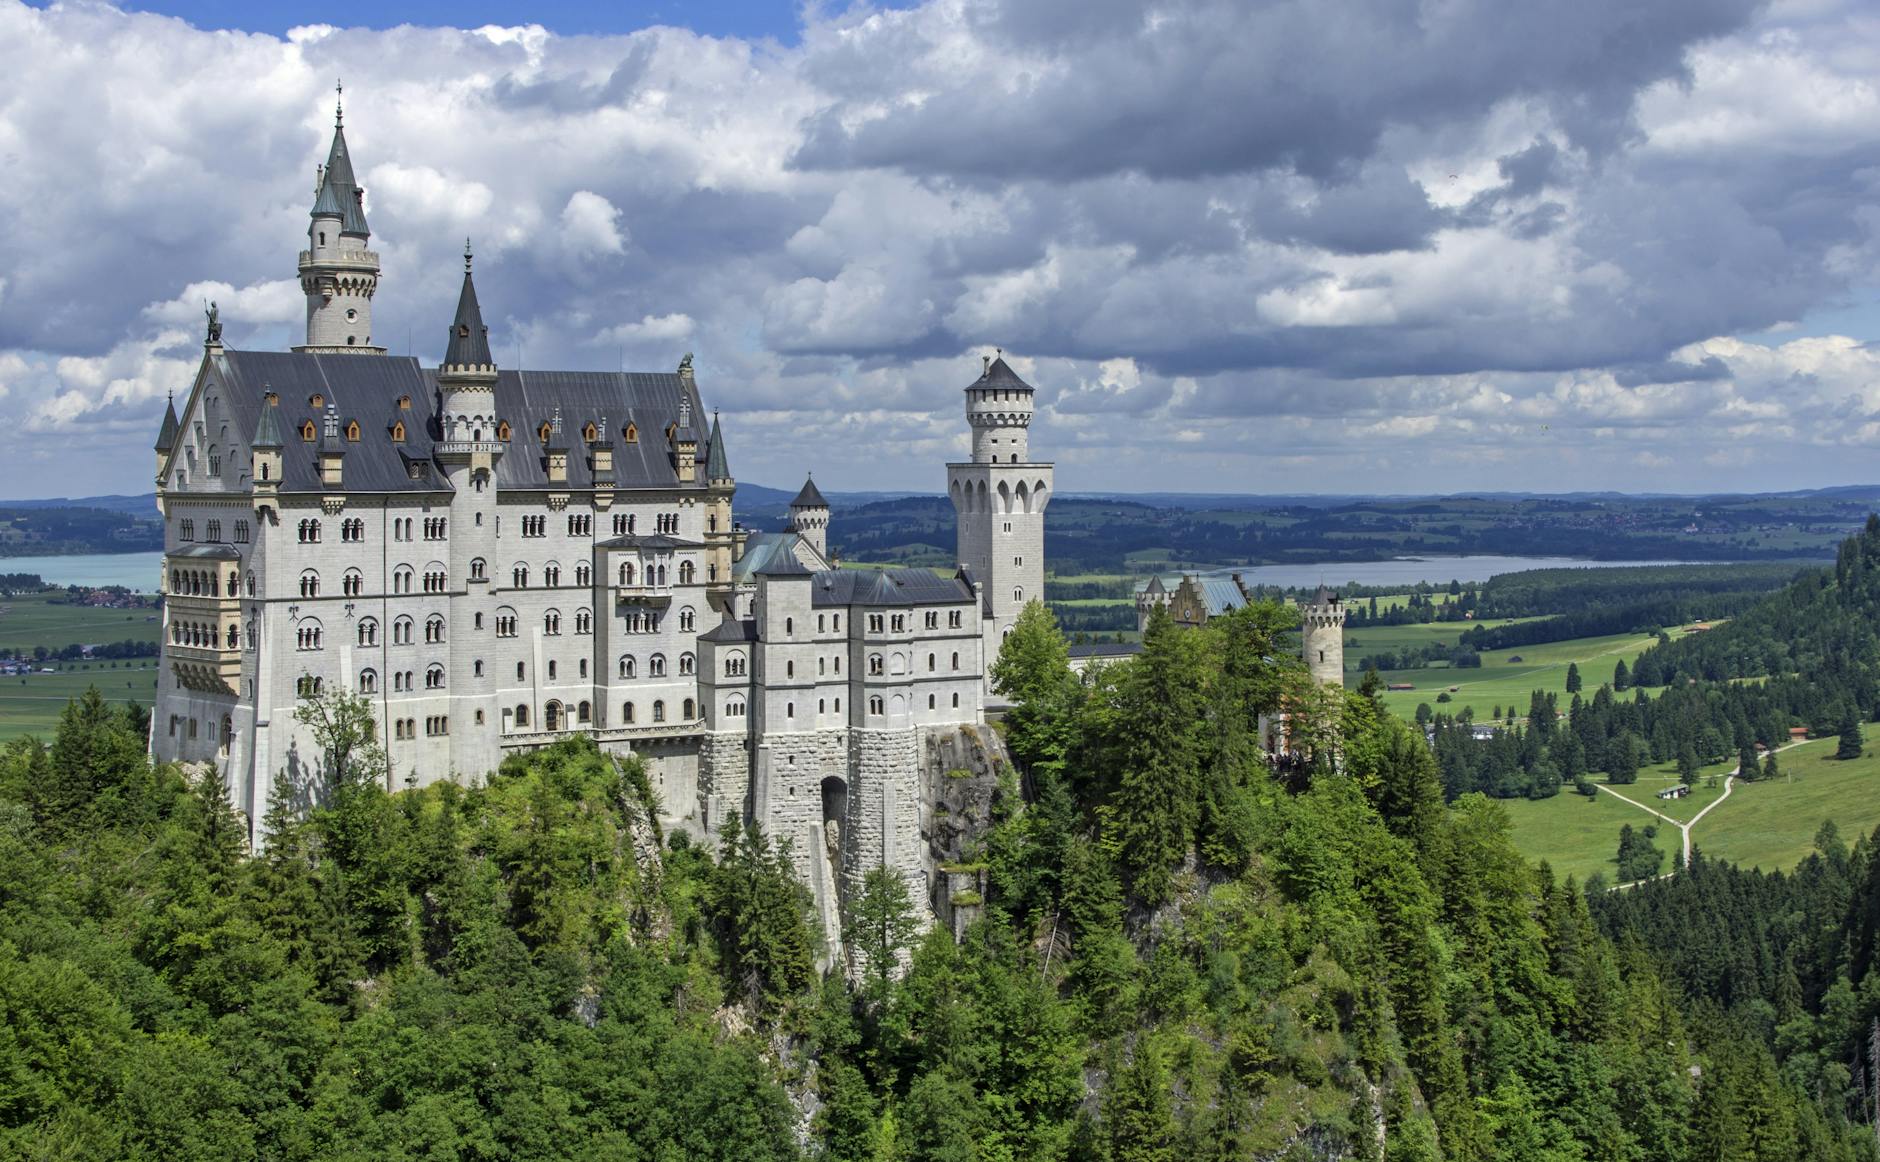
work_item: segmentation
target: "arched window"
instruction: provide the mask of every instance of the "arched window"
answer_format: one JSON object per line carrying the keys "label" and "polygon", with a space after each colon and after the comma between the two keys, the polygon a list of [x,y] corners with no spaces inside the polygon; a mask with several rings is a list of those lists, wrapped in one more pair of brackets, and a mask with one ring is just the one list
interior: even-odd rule
{"label": "arched window", "polygon": [[317,430],[313,422],[309,419],[302,422],[300,431],[301,437],[305,443],[313,443],[317,437]]}
{"label": "arched window", "polygon": [[576,610],[575,617],[575,633],[581,635],[587,635],[592,633],[592,616],[590,611],[584,608]]}
{"label": "arched window", "polygon": [[694,699],[690,698],[686,698],[683,702],[683,721],[692,721],[696,716],[696,704]]}
{"label": "arched window", "polygon": [[363,590],[363,575],[358,569],[348,569],[342,579],[342,591],[345,596],[358,596]]}
{"label": "arched window", "polygon": [[481,557],[472,559],[470,563],[470,579],[474,581],[482,581],[486,579],[486,561]]}
{"label": "arched window", "polygon": [[583,427],[583,438],[585,442],[592,443],[598,439],[598,429],[595,423],[591,421]]}
{"label": "arched window", "polygon": [[954,651],[951,656],[951,667],[955,672],[960,668],[959,653]]}
{"label": "arched window", "polygon": [[377,692],[378,678],[375,670],[369,668],[361,671],[359,678],[359,691],[368,694]]}
{"label": "arched window", "polygon": [[622,720],[623,724],[633,724],[635,720],[635,706],[633,702],[629,701],[623,703],[622,714]]}
{"label": "arched window", "polygon": [[584,724],[589,723],[592,716],[591,707],[591,703],[587,701],[582,701],[578,704],[577,713],[577,721]]}
{"label": "arched window", "polygon": [[296,627],[297,648],[304,651],[315,651],[323,648],[322,628],[317,619],[303,618]]}
{"label": "arched window", "polygon": [[623,430],[623,438],[628,443],[637,443],[638,436],[637,431],[637,426],[630,421]]}
{"label": "arched window", "polygon": [[544,567],[544,584],[549,587],[557,587],[560,583],[560,568],[558,564],[551,563]]}
{"label": "arched window", "polygon": [[692,675],[695,670],[695,662],[694,657],[690,652],[679,654],[678,665],[680,675]]}
{"label": "arched window", "polygon": [[348,442],[358,442],[360,438],[360,426],[356,420],[349,420],[346,426],[345,433]]}
{"label": "arched window", "polygon": [[1023,604],[1024,598],[1024,591],[1022,586],[1016,586],[1014,589],[1014,603]]}
{"label": "arched window", "polygon": [[320,583],[318,573],[310,569],[302,572],[299,583],[300,596],[304,598],[319,597]]}
{"label": "arched window", "polygon": [[575,568],[575,584],[580,587],[589,587],[592,582],[592,573],[591,566],[586,563],[578,563]]}
{"label": "arched window", "polygon": [[692,561],[684,561],[679,566],[679,584],[684,585],[693,585],[695,576],[695,567]]}
{"label": "arched window", "polygon": [[497,428],[497,439],[502,442],[508,442],[512,439],[511,426],[507,421],[499,421]]}
{"label": "arched window", "polygon": [[618,662],[618,674],[620,678],[629,679],[636,677],[636,663],[634,657],[630,655],[622,655]]}
{"label": "arched window", "polygon": [[618,571],[619,584],[623,586],[632,586],[635,582],[636,571],[634,564],[630,562],[621,562]]}
{"label": "arched window", "polygon": [[662,677],[666,675],[666,663],[664,655],[655,653],[649,659],[649,677]]}
{"label": "arched window", "polygon": [[868,671],[869,675],[874,676],[882,675],[885,671],[883,655],[875,654],[871,654],[868,659]]}
{"label": "arched window", "polygon": [[445,670],[441,664],[433,663],[427,668],[425,685],[427,689],[442,689],[445,685]]}
{"label": "arched window", "polygon": [[526,727],[529,723],[529,710],[527,704],[519,704],[514,708],[513,720],[516,726],[521,727]]}
{"label": "arched window", "polygon": [[548,610],[544,615],[544,633],[550,635],[560,635],[561,620],[559,612],[555,610]]}
{"label": "arched window", "polygon": [[744,656],[740,654],[731,654],[726,657],[724,669],[726,675],[731,677],[742,676],[746,673],[746,664]]}
{"label": "arched window", "polygon": [[936,654],[930,653],[927,660],[927,668],[930,673],[936,671]]}
{"label": "arched window", "polygon": [[364,618],[359,621],[357,633],[359,646],[376,646],[378,642],[379,623],[374,618]]}
{"label": "arched window", "polygon": [[691,607],[683,607],[679,615],[679,627],[682,632],[693,632],[695,627],[695,613]]}
{"label": "arched window", "polygon": [[665,705],[663,700],[655,700],[652,705],[652,721],[655,723],[661,723],[665,721]]}
{"label": "arched window", "polygon": [[445,622],[442,616],[432,615],[426,621],[425,641],[430,644],[438,644],[445,641]]}
{"label": "arched window", "polygon": [[528,566],[518,563],[512,570],[512,587],[520,589],[528,587],[529,573]]}
{"label": "arched window", "polygon": [[391,429],[391,437],[395,443],[403,443],[406,439],[406,430],[402,419],[394,422]]}
{"label": "arched window", "polygon": [[538,436],[541,443],[546,444],[549,440],[552,434],[552,426],[548,421],[544,421],[538,429]]}
{"label": "arched window", "polygon": [[413,636],[413,620],[408,616],[400,616],[393,621],[393,645],[405,645],[412,644]]}

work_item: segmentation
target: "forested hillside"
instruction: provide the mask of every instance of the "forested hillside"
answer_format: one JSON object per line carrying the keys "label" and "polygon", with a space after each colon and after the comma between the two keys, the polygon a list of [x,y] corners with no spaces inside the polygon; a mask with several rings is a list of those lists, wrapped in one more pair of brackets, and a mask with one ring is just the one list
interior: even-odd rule
{"label": "forested hillside", "polygon": [[[1761,1039],[1700,1020],[1639,941],[1603,937],[1578,890],[1522,863],[1498,806],[1476,795],[1445,809],[1429,748],[1365,697],[1313,690],[1289,664],[1284,609],[1262,604],[1186,633],[1157,618],[1139,659],[1079,682],[1043,609],[1029,611],[998,666],[1000,686],[1018,700],[1009,741],[1020,762],[980,851],[986,917],[963,935],[915,931],[905,888],[878,873],[851,887],[852,976],[815,972],[818,937],[804,892],[763,837],[740,832],[712,853],[658,833],[646,778],[577,739],[510,762],[484,786],[385,794],[364,750],[336,748],[326,804],[300,819],[277,807],[266,853],[244,859],[219,785],[144,763],[136,719],[91,696],[70,707],[52,744],[15,743],[0,763],[0,1153],[38,1157],[1095,1159],[1854,1159],[1874,1156],[1856,1111],[1782,1073]],[[1257,717],[1286,704],[1301,757],[1276,774],[1259,755]],[[1735,1149],[1751,1110],[1751,1148]]]}

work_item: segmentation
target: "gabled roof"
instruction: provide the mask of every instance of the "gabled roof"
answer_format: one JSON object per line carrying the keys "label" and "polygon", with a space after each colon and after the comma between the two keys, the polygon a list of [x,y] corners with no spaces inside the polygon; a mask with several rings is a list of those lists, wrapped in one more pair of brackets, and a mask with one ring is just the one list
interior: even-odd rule
{"label": "gabled roof", "polygon": [[812,605],[818,607],[859,605],[870,606],[905,606],[970,603],[973,599],[972,588],[961,575],[942,576],[923,569],[897,568],[882,570],[829,570],[816,573],[812,591]]}
{"label": "gabled roof", "polygon": [[706,475],[708,479],[731,479],[718,413],[714,412],[712,425],[709,437],[709,446],[707,457]]}
{"label": "gabled roof", "polygon": [[154,449],[156,452],[167,453],[173,449],[179,432],[180,426],[172,395],[166,405],[166,411]]}
{"label": "gabled roof", "polygon": [[753,575],[776,577],[781,576],[797,576],[808,577],[814,574],[791,552],[771,553],[767,559],[751,571]]}
{"label": "gabled roof", "polygon": [[488,330],[482,319],[470,268],[470,256],[466,252],[464,277],[443,363],[445,367],[460,366],[487,367],[493,366],[493,359],[488,341]]}
{"label": "gabled roof", "polygon": [[1246,596],[1231,577],[1203,576],[1195,579],[1208,615],[1212,617],[1241,608],[1247,604]]}
{"label": "gabled roof", "polygon": [[791,502],[790,508],[829,508],[828,503],[814,484],[813,478],[809,478],[797,495]]}
{"label": "gabled roof", "polygon": [[695,548],[704,547],[702,542],[687,540],[665,534],[628,534],[601,541],[597,547],[605,549],[630,548],[662,550],[674,550],[682,548]]}

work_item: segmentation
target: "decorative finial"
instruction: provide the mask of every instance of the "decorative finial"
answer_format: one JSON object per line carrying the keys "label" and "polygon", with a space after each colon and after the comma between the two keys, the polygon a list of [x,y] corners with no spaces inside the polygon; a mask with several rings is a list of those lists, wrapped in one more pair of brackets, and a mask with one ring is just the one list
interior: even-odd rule
{"label": "decorative finial", "polygon": [[336,128],[343,128],[343,80],[336,79],[335,91],[336,95]]}
{"label": "decorative finial", "polygon": [[472,247],[470,237],[466,236],[464,251],[464,262],[466,275],[470,273],[472,261]]}

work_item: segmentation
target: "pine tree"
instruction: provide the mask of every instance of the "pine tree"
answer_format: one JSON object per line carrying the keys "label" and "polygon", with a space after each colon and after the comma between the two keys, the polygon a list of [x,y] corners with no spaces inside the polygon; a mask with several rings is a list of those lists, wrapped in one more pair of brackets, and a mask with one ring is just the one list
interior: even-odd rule
{"label": "pine tree", "polygon": [[901,954],[909,948],[920,929],[905,879],[899,871],[885,866],[878,866],[868,870],[863,879],[862,889],[848,909],[843,932],[844,942],[860,956],[864,973],[877,1000],[884,999]]}
{"label": "pine tree", "polygon": [[1764,757],[1762,769],[1762,779],[1766,781],[1775,781],[1779,775],[1777,755],[1773,749]]}
{"label": "pine tree", "polygon": [[1761,770],[1759,762],[1753,746],[1744,746],[1740,753],[1737,773],[1738,777],[1746,781],[1754,781],[1759,777]]}
{"label": "pine tree", "polygon": [[1630,684],[1630,676],[1626,662],[1622,658],[1616,665],[1612,685],[1614,691],[1624,691]]}
{"label": "pine tree", "polygon": [[1570,662],[1565,681],[1565,690],[1569,693],[1579,693],[1582,688],[1582,678],[1576,662]]}
{"label": "pine tree", "polygon": [[1842,760],[1854,759],[1861,756],[1864,746],[1864,739],[1860,723],[1853,711],[1849,710],[1844,716],[1838,730],[1839,740],[1836,752],[1836,758]]}
{"label": "pine tree", "polygon": [[1044,697],[1070,678],[1067,646],[1053,613],[1042,601],[1033,598],[1021,611],[1014,623],[1012,632],[1005,637],[991,672],[994,692],[1017,703],[1030,702]]}

